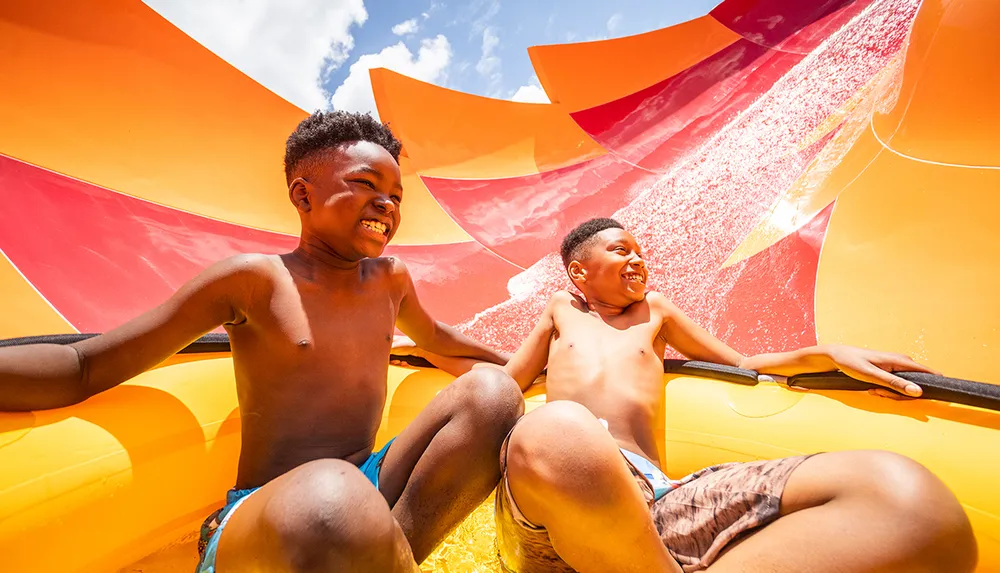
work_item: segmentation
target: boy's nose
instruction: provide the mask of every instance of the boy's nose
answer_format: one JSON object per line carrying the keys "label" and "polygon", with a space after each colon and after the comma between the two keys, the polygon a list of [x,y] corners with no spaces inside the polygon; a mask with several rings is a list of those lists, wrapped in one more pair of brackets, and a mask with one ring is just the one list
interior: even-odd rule
{"label": "boy's nose", "polygon": [[387,214],[391,214],[395,210],[395,206],[392,200],[387,198],[381,199],[376,199],[374,203],[376,208],[383,213]]}

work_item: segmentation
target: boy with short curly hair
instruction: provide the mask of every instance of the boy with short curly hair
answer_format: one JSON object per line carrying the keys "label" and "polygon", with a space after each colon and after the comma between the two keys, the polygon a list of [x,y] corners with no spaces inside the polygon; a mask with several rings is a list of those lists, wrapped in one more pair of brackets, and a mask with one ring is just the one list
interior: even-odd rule
{"label": "boy with short curly hair", "polygon": [[236,482],[223,509],[209,517],[202,528],[200,572],[261,571],[414,571],[438,542],[491,492],[499,479],[498,452],[502,440],[524,408],[516,385],[498,369],[480,369],[460,378],[436,396],[401,434],[379,451],[372,451],[386,401],[388,358],[394,326],[438,354],[502,363],[501,356],[431,318],[418,300],[409,272],[400,260],[380,256],[399,226],[403,192],[398,164],[399,143],[386,126],[366,115],[320,111],[305,119],[288,139],[285,160],[288,194],[303,226],[298,249],[283,255],[240,255],[218,262],[187,283],[162,305],[103,335],[67,346],[39,345],[0,349],[0,411],[43,409],[71,405],[110,388],[156,365],[206,332],[224,325],[231,341],[242,427],[242,445]]}

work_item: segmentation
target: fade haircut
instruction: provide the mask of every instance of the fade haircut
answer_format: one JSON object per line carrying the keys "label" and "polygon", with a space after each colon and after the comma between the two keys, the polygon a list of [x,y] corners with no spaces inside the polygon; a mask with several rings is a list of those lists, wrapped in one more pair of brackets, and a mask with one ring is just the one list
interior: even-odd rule
{"label": "fade haircut", "polygon": [[604,230],[615,228],[625,230],[622,224],[612,218],[595,218],[582,223],[570,232],[563,240],[560,251],[564,267],[568,268],[569,264],[575,259],[580,260],[580,254],[592,245],[596,235]]}
{"label": "fade haircut", "polygon": [[317,111],[302,121],[287,140],[284,162],[287,184],[292,181],[297,167],[315,153],[327,150],[346,142],[365,141],[377,144],[386,149],[397,163],[402,145],[392,133],[388,126],[371,117],[368,113],[355,113],[340,111],[325,112]]}

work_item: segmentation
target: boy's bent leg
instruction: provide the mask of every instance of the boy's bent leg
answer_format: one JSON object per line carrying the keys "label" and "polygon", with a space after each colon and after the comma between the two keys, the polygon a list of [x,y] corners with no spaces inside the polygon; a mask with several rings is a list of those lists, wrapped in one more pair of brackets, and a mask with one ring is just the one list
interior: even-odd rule
{"label": "boy's bent leg", "polygon": [[477,368],[457,379],[437,395],[395,439],[385,456],[379,476],[379,488],[392,507],[392,512],[405,533],[417,562],[423,561],[440,541],[489,495],[499,480],[499,449],[505,437],[523,412],[523,397],[516,383],[499,369]]}
{"label": "boy's bent leg", "polygon": [[781,517],[733,547],[719,558],[709,571],[772,572],[812,571],[889,572],[964,572],[973,570],[977,559],[977,549],[970,524],[959,503],[943,483],[924,467],[903,456],[880,451],[856,451],[821,454],[808,459],[792,472],[781,498]]}
{"label": "boy's bent leg", "polygon": [[[553,548],[569,566],[581,573],[615,571],[658,572],[681,571],[662,544],[650,516],[647,503],[629,470],[615,441],[588,409],[573,402],[556,401],[548,404],[525,416],[511,434],[506,453],[506,479],[513,501],[526,521],[546,529]],[[508,565],[522,567],[524,571],[549,570],[552,565],[524,563]]]}
{"label": "boy's bent leg", "polygon": [[244,571],[293,572],[366,571],[374,572],[413,573],[417,568],[402,530],[395,521],[385,500],[362,473],[351,462],[327,459],[307,463],[270,482],[252,494],[233,513],[221,534],[216,562],[216,572],[223,573]]}

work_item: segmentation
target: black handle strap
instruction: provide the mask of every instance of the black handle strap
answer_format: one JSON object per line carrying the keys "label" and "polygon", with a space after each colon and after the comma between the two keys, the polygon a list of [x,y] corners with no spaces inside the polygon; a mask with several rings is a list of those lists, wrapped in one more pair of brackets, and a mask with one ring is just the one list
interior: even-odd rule
{"label": "black handle strap", "polygon": [[[52,344],[67,345],[94,337],[98,335],[94,333],[81,333],[79,334],[68,334],[33,336],[7,339],[0,339],[0,347],[4,347],[35,344]],[[231,348],[228,333],[208,333],[179,351],[178,354],[188,354],[211,353],[230,352]]]}
{"label": "black handle strap", "polygon": [[[919,385],[924,390],[921,398],[944,401],[1000,411],[1000,385],[934,375],[920,372],[895,372],[897,376]],[[758,372],[707,362],[669,359],[664,361],[664,373],[695,376],[751,386],[757,384]],[[787,379],[788,386],[806,389],[861,391],[881,387],[854,379],[841,372],[798,374]],[[182,354],[217,353],[232,351],[227,333],[208,333],[178,352]],[[71,344],[97,335],[89,333],[34,336],[6,339],[0,339],[0,347],[34,344]],[[391,355],[391,360],[399,360],[414,367],[434,367],[427,360],[413,356],[401,356]]]}
{"label": "black handle strap", "polygon": [[687,375],[715,379],[748,386],[755,386],[758,382],[758,375],[756,371],[742,369],[736,367],[701,361],[694,361],[679,359],[665,359],[664,364],[664,373],[669,374]]}
{"label": "black handle strap", "polygon": [[[923,391],[921,398],[944,401],[1000,411],[1000,386],[991,384],[941,376],[919,372],[895,372],[894,374],[921,387]],[[865,390],[882,387],[854,379],[841,372],[826,372],[795,375],[787,379],[788,385],[801,388],[823,390]]]}

